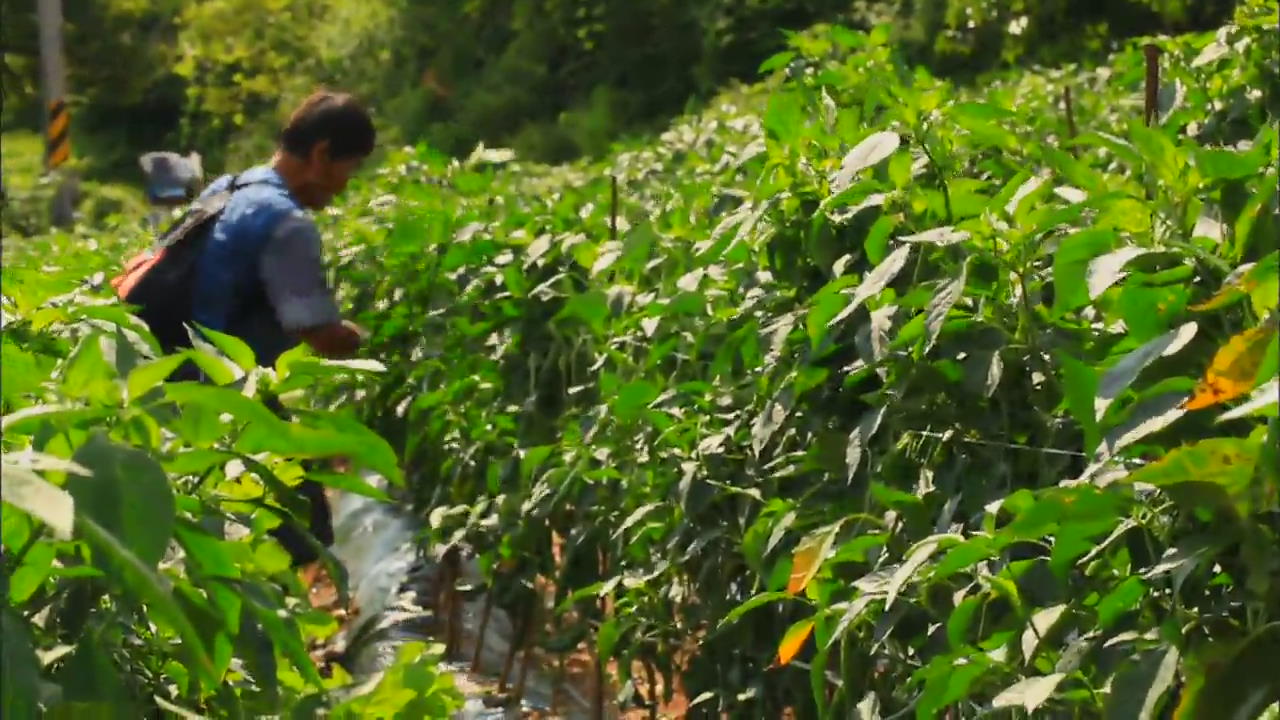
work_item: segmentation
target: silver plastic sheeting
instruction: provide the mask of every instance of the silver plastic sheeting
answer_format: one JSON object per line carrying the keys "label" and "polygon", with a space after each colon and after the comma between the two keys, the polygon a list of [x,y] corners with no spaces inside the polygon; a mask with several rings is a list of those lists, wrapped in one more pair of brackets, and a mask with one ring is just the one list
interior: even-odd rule
{"label": "silver plastic sheeting", "polygon": [[[441,571],[437,557],[418,543],[419,521],[389,506],[363,496],[337,492],[332,501],[335,541],[331,551],[347,570],[349,591],[358,611],[356,619],[335,639],[347,668],[357,680],[367,679],[391,665],[401,644],[411,641],[430,641],[441,636],[444,630],[432,606]],[[466,706],[454,716],[458,720],[516,720],[529,711],[547,712],[552,704],[553,683],[543,669],[531,665],[520,706],[490,707],[485,689],[495,687],[515,634],[512,620],[501,608],[492,607],[483,640],[477,636],[485,598],[482,594],[463,602],[459,612],[461,623],[456,661],[464,657],[467,662],[445,662],[442,669],[453,674],[457,684],[466,696]],[[571,720],[591,718],[588,701],[568,687],[561,687],[556,715]],[[482,580],[476,561],[463,559],[459,584],[479,586]],[[470,675],[469,667],[479,641],[483,641],[479,667],[481,678]],[[373,486],[385,489],[385,479],[367,472],[363,479]],[[513,688],[520,663],[516,662],[506,687]]]}

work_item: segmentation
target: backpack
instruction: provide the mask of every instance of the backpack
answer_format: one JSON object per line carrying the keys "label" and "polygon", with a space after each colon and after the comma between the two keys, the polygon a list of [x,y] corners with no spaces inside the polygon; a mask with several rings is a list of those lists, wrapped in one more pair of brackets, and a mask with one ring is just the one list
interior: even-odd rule
{"label": "backpack", "polygon": [[147,325],[166,354],[192,345],[186,326],[192,320],[196,265],[215,223],[236,191],[253,183],[244,183],[236,176],[227,190],[195,200],[177,220],[160,235],[152,247],[128,260],[121,274],[110,281],[119,299],[138,308],[137,314]]}

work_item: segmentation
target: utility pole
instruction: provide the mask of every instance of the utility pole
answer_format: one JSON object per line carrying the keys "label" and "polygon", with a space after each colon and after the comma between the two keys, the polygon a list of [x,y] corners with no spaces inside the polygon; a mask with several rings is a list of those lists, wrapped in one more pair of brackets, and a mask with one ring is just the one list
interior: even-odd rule
{"label": "utility pole", "polygon": [[65,227],[72,223],[77,188],[74,176],[61,168],[70,158],[69,114],[66,101],[66,77],[63,38],[63,22],[61,0],[37,0],[41,67],[41,81],[45,106],[45,170],[55,176],[56,189],[51,210],[51,218],[54,226]]}

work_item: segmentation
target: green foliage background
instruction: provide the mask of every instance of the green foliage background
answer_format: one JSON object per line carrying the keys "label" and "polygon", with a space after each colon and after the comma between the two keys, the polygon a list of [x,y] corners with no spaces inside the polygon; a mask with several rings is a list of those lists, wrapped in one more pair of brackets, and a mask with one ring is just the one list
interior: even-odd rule
{"label": "green foliage background", "polygon": [[[785,34],[823,20],[864,28],[887,21],[910,63],[921,63],[945,75],[968,76],[1013,64],[1100,60],[1120,37],[1212,27],[1229,16],[1234,0],[1141,0],[1073,2],[1057,0],[473,0],[462,2],[419,2],[411,0],[106,0],[64,3],[77,152],[86,156],[92,176],[134,178],[137,153],[162,147],[201,151],[214,169],[252,162],[269,149],[281,114],[318,83],[357,91],[376,108],[390,144],[424,142],[453,154],[465,153],[479,141],[515,148],[524,157],[552,162],[604,153],[619,137],[659,129],[671,115],[710,98],[729,80],[753,77],[760,59],[784,47]],[[40,129],[33,0],[2,0],[5,94],[3,128]]]}
{"label": "green foliage background", "polygon": [[[329,616],[311,612],[268,531],[301,473],[300,459],[343,453],[384,474],[435,543],[466,542],[479,553],[487,587],[510,613],[530,609],[539,577],[556,584],[535,643],[552,656],[584,645],[618,662],[623,705],[646,706],[629,675],[680,677],[697,716],[843,718],[1275,718],[1280,627],[1280,417],[1280,205],[1277,201],[1278,20],[1273,3],[1247,0],[1220,29],[1157,39],[1163,80],[1152,125],[1143,123],[1143,54],[1134,42],[1097,62],[993,73],[975,85],[918,67],[904,28],[817,26],[754,62],[765,79],[728,88],[650,137],[620,141],[602,157],[552,165],[489,147],[457,155],[428,142],[390,151],[324,219],[344,300],[372,334],[373,362],[321,363],[297,353],[264,370],[230,337],[191,352],[217,386],[163,382],[172,363],[103,288],[105,277],[146,240],[131,217],[6,244],[3,273],[4,629],[5,715],[139,716],[139,710],[184,708],[211,716],[442,715],[458,698],[427,648],[412,645],[372,692],[352,698],[350,677],[321,678],[306,649],[335,631]],[[234,127],[278,108],[274,89],[301,70],[231,46],[190,54],[182,71],[211,79],[181,111],[190,129],[258,142]],[[214,49],[256,4],[217,3],[181,9]],[[1199,409],[1186,406],[1209,370],[1233,397]],[[302,420],[286,426],[264,409],[267,396],[296,405]],[[302,4],[274,4],[293,29],[317,21]],[[343,68],[336,55],[310,58],[309,73],[379,73]],[[382,497],[354,476],[319,475],[323,483]],[[367,7],[343,26],[375,28],[386,20]],[[1023,41],[1005,38],[999,52],[966,54],[981,68]],[[1065,115],[1063,89],[1074,91],[1073,123]],[[1008,24],[999,13],[965,30]],[[280,48],[298,37],[275,26]]]}

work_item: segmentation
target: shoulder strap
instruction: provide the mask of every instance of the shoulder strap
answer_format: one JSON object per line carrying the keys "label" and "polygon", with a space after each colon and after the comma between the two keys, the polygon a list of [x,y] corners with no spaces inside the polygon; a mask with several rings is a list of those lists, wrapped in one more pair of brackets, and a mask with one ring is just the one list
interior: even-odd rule
{"label": "shoulder strap", "polygon": [[157,250],[175,245],[191,234],[192,232],[218,216],[224,211],[232,196],[238,191],[251,185],[262,184],[265,180],[256,180],[242,181],[243,174],[234,175],[228,189],[194,201],[176,222],[163,232],[157,239],[155,246]]}

